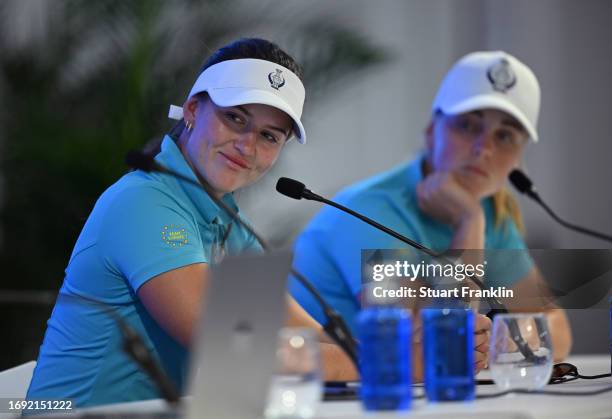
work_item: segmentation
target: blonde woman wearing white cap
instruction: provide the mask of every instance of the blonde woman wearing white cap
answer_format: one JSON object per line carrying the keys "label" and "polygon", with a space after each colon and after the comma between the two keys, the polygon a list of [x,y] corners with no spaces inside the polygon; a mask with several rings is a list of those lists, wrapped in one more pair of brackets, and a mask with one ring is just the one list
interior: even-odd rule
{"label": "blonde woman wearing white cap", "polygon": [[[186,182],[172,177],[135,171],[124,176],[101,195],[89,217],[75,246],[58,299],[49,322],[27,397],[31,399],[73,399],[78,407],[159,397],[158,391],[149,379],[121,349],[121,336],[114,319],[95,301],[110,307],[140,334],[153,355],[180,390],[184,389],[186,359],[210,264],[215,264],[220,254],[261,249],[255,238],[220,209],[207,194]],[[305,94],[299,65],[276,45],[262,39],[242,39],[220,49],[207,60],[182,108],[173,107],[170,114],[181,121],[164,140],[156,160],[163,165],[193,180],[206,180],[216,196],[237,211],[232,192],[249,185],[266,173],[277,159],[285,143],[294,135],[301,144],[307,137],[300,120]],[[335,345],[321,343],[326,379],[351,379],[357,376],[348,359]],[[312,327],[320,331],[321,327],[291,299],[288,324]]]}
{"label": "blonde woman wearing white cap", "polygon": [[[511,170],[519,165],[523,151],[530,138],[534,143],[538,139],[536,126],[540,102],[540,89],[536,78],[528,67],[511,55],[499,51],[471,53],[459,60],[446,75],[433,102],[432,115],[425,131],[425,152],[415,160],[340,191],[335,200],[372,218],[433,249],[525,249],[518,206],[505,189],[506,179]],[[360,310],[361,284],[361,249],[405,248],[402,243],[355,219],[331,208],[322,208],[297,240],[294,266],[311,280],[323,295],[343,316],[354,331],[356,316]],[[505,254],[508,265],[488,263],[486,285],[531,288],[542,282],[539,273],[526,251],[510,252]],[[555,360],[563,359],[568,353],[571,345],[571,334],[565,313],[561,310],[548,310],[552,334]],[[311,298],[299,284],[292,282],[290,289],[297,301],[316,319],[322,319],[322,313]],[[488,348],[487,333],[477,333],[477,370],[486,365]],[[490,322],[479,315],[477,331],[488,331]],[[514,301],[508,301],[511,310],[519,310]]]}

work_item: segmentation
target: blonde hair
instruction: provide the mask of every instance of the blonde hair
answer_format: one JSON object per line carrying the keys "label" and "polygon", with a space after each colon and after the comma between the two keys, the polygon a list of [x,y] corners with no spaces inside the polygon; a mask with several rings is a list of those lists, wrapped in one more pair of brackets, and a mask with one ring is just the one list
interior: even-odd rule
{"label": "blonde hair", "polygon": [[493,195],[494,212],[495,220],[495,225],[499,226],[508,218],[513,220],[521,234],[525,234],[525,228],[520,208],[517,201],[507,188],[504,187]]}

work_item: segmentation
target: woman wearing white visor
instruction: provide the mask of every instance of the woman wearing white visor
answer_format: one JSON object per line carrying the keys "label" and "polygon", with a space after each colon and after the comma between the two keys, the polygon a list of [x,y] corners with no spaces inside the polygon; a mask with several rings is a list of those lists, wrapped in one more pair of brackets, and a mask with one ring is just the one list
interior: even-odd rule
{"label": "woman wearing white visor", "polygon": [[[527,143],[538,139],[536,127],[540,104],[540,88],[535,75],[524,63],[502,51],[469,53],[454,64],[443,80],[433,103],[431,117],[425,131],[425,150],[416,159],[345,189],[336,196],[335,200],[388,226],[432,249],[443,251],[450,249],[487,249],[484,255],[493,254],[495,259],[487,261],[485,286],[514,288],[519,296],[540,288],[542,280],[538,270],[529,256],[521,232],[521,218],[519,208],[505,187],[508,174],[519,165]],[[382,249],[405,248],[404,244],[365,224],[327,206],[319,212],[296,241],[294,266],[311,280],[326,299],[347,321],[354,331],[356,318],[361,306],[361,249]],[[555,360],[566,357],[571,347],[571,333],[565,313],[560,309],[551,309],[547,311],[552,336]],[[299,283],[292,282],[291,294],[316,319],[323,319],[321,311]],[[487,333],[478,333],[475,340],[477,370],[487,364],[488,342]],[[528,307],[518,299],[505,299],[511,311],[536,310],[540,307]],[[478,332],[490,329],[490,322],[480,315],[477,320]]]}
{"label": "woman wearing white visor", "polygon": [[[214,264],[221,253],[235,254],[261,248],[255,238],[220,209],[208,195],[189,183],[172,177],[135,171],[124,176],[101,195],[89,217],[74,248],[55,308],[49,322],[27,397],[31,399],[73,399],[78,407],[160,397],[150,379],[121,350],[121,335],[113,318],[100,305],[81,303],[89,299],[109,306],[138,332],[171,379],[182,390],[184,386],[186,360],[210,264]],[[163,141],[155,161],[193,180],[203,180],[210,185],[215,196],[237,211],[232,192],[251,184],[267,172],[277,159],[285,143],[293,136],[302,144],[307,138],[300,120],[305,94],[299,65],[276,45],[262,39],[242,39],[220,49],[208,59],[181,109],[172,108],[171,115],[182,120]],[[356,374],[348,360],[335,345],[321,343],[326,379],[352,379]],[[321,328],[292,299],[288,324]]]}

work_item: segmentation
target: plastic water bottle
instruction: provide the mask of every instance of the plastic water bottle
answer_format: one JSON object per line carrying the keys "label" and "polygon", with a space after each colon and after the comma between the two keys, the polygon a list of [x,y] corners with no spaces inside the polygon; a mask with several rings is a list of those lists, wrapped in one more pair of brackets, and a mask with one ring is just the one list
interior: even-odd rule
{"label": "plastic water bottle", "polygon": [[474,314],[471,309],[461,308],[458,304],[442,308],[429,308],[421,311],[421,317],[423,325],[423,341],[424,369],[425,375],[424,379],[427,398],[431,401],[455,401],[472,400],[475,396],[474,363]]}
{"label": "plastic water bottle", "polygon": [[409,312],[403,308],[384,306],[372,306],[361,311],[358,319],[360,372],[362,380],[361,397],[366,410],[410,410],[412,400],[411,377],[411,348],[412,324]]}

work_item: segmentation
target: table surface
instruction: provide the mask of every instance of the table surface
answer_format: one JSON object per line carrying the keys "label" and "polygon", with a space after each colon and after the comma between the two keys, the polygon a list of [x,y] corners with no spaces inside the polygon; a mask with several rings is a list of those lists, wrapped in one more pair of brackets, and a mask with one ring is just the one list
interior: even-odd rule
{"label": "table surface", "polygon": [[[471,402],[429,403],[423,399],[414,399],[411,411],[378,413],[364,412],[359,401],[336,401],[320,403],[315,418],[325,419],[330,418],[356,419],[363,418],[399,418],[403,417],[418,418],[493,418],[498,419],[573,418],[612,418],[612,392],[591,396],[561,396],[512,394],[490,399],[479,399]],[[580,373],[584,375],[594,375],[610,372],[610,355],[590,355],[588,356],[572,356],[567,361],[577,366]],[[163,410],[165,406],[162,400],[145,401],[108,405],[86,410],[90,412],[153,412]],[[580,379],[560,385],[547,385],[545,389],[559,391],[590,391],[612,386],[612,377],[595,380],[584,380]],[[501,391],[494,385],[479,385],[476,394],[488,394]],[[480,374],[478,378],[489,378]]]}
{"label": "table surface", "polygon": [[[376,418],[406,417],[415,418],[493,418],[497,419],[566,418],[612,418],[612,391],[594,396],[562,396],[513,394],[489,399],[480,399],[470,402],[430,403],[423,399],[415,400],[411,411],[404,413],[375,414]],[[373,416],[365,413],[358,402],[333,402],[322,404],[317,417],[324,418],[370,418]],[[596,356],[580,356],[572,357],[567,361],[577,366],[580,373],[584,375],[594,375],[610,372],[610,355],[598,355]],[[593,380],[577,380],[558,385],[547,385],[544,390],[566,391],[590,391],[612,386],[612,377]],[[481,395],[500,392],[496,385],[479,385],[476,394]],[[478,378],[491,378],[485,375]]]}

